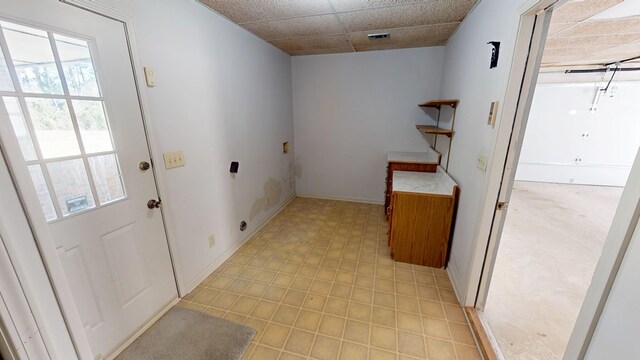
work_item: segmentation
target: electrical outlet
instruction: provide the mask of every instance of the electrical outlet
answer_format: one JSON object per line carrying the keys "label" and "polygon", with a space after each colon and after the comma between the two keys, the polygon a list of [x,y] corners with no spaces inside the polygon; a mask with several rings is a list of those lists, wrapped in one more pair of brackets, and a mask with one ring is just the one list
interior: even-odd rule
{"label": "electrical outlet", "polygon": [[477,160],[477,168],[484,172],[486,171],[487,167],[487,159],[485,155],[479,154]]}
{"label": "electrical outlet", "polygon": [[179,150],[177,151],[164,153],[163,155],[165,163],[165,167],[166,169],[170,169],[178,167],[185,166],[185,160],[184,156],[183,151]]}
{"label": "electrical outlet", "polygon": [[212,249],[215,245],[215,238],[214,234],[211,234],[208,239],[210,249],[211,247]]}

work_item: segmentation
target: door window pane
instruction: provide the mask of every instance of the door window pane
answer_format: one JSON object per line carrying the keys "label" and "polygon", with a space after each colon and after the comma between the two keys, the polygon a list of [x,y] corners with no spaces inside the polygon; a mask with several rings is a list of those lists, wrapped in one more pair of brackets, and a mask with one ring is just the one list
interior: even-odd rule
{"label": "door window pane", "polygon": [[63,94],[62,86],[59,74],[56,65],[47,32],[15,24],[4,22],[0,22],[18,78],[20,84],[23,92],[28,93],[53,94]]}
{"label": "door window pane", "polygon": [[27,107],[36,133],[37,140],[44,158],[51,158],[76,155],[80,154],[79,146],[73,126],[66,101],[61,99],[52,99],[26,98]]}
{"label": "door window pane", "polygon": [[68,88],[71,95],[90,96],[98,97],[100,95],[96,78],[96,75],[89,50],[88,43],[85,41],[56,34],[54,36]]}
{"label": "door window pane", "polygon": [[57,200],[64,217],[70,214],[95,207],[95,202],[92,193],[86,170],[82,159],[75,159],[71,160],[56,162],[47,164],[47,166]]}
{"label": "door window pane", "polygon": [[93,153],[113,150],[110,133],[103,106],[102,101],[73,100],[73,106],[80,130],[84,147],[86,153]]}
{"label": "door window pane", "polygon": [[100,205],[115,201],[124,198],[125,194],[123,186],[122,179],[117,159],[115,154],[108,155],[92,157],[88,159],[98,196]]}
{"label": "door window pane", "polygon": [[28,167],[31,177],[33,183],[35,187],[37,194],[39,200],[44,214],[47,221],[51,221],[57,218],[56,212],[41,168],[40,165],[30,165]]}
{"label": "door window pane", "polygon": [[14,91],[14,87],[12,82],[5,58],[1,49],[0,50],[0,91]]}
{"label": "door window pane", "polygon": [[2,99],[9,116],[15,134],[21,149],[25,161],[30,161],[37,160],[37,157],[31,137],[24,119],[18,99],[14,97],[3,97]]}

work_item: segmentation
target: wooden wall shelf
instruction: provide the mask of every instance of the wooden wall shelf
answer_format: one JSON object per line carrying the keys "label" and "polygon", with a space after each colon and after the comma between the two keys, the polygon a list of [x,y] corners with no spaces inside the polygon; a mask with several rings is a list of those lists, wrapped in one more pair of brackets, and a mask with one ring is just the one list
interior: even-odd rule
{"label": "wooden wall shelf", "polygon": [[455,109],[457,106],[459,102],[459,100],[455,99],[449,99],[447,100],[430,100],[418,105],[420,107],[435,108],[440,109],[442,105],[443,106],[449,106]]}
{"label": "wooden wall shelf", "polygon": [[451,138],[454,134],[453,130],[441,128],[436,126],[428,125],[417,125],[416,128],[423,133],[427,134],[440,135],[444,135]]}

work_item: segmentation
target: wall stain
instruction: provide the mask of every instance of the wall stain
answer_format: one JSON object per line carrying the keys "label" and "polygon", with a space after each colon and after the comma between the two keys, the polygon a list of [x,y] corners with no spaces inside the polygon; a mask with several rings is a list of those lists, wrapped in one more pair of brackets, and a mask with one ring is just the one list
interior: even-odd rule
{"label": "wall stain", "polygon": [[251,220],[257,216],[260,212],[265,211],[279,204],[280,203],[282,194],[281,183],[275,179],[270,178],[263,185],[264,192],[263,196],[255,201],[251,208],[249,219]]}

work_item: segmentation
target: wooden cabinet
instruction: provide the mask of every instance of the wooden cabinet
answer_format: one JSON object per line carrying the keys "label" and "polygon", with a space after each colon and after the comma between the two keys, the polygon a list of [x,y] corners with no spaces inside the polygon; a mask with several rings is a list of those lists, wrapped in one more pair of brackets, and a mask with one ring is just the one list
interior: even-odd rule
{"label": "wooden cabinet", "polygon": [[450,238],[453,227],[459,192],[458,186],[442,168],[438,167],[436,173],[429,173],[397,171],[393,173],[393,183],[389,216],[389,248],[392,258],[397,261],[439,268],[443,268],[446,264]]}
{"label": "wooden cabinet", "polygon": [[387,162],[388,162],[387,169],[385,200],[385,209],[387,216],[389,213],[389,207],[391,200],[391,195],[393,183],[393,171],[400,171],[427,172],[436,172],[441,158],[440,154],[431,148],[430,147],[428,152],[389,152]]}

